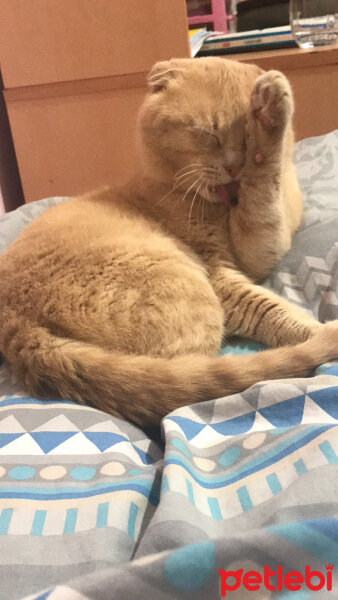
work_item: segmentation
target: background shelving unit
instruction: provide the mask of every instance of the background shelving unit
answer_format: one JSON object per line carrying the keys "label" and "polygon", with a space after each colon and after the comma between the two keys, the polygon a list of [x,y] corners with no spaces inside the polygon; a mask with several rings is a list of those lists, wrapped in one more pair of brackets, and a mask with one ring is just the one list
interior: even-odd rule
{"label": "background shelving unit", "polygon": [[[227,14],[226,0],[210,0],[211,10],[206,12],[205,14],[188,16],[188,20],[189,26],[203,25],[211,23],[213,27],[214,31],[224,32],[227,33],[228,31],[228,23],[234,19],[233,14]],[[188,4],[188,15],[189,13],[189,2]]]}

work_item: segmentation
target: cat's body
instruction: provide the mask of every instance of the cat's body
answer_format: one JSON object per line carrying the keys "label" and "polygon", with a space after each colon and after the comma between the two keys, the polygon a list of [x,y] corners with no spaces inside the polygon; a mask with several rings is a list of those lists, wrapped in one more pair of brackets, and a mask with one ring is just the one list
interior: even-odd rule
{"label": "cat's body", "polygon": [[[302,375],[321,362],[338,356],[338,325],[322,325],[253,282],[262,279],[289,249],[293,232],[298,228],[301,216],[301,197],[291,159],[293,139],[291,127],[292,96],[286,79],[276,71],[263,74],[255,67],[218,59],[179,60],[157,65],[149,76],[151,89],[140,115],[143,164],[139,174],[122,189],[106,188],[50,209],[29,226],[0,259],[0,349],[30,392],[42,397],[59,396],[88,402],[111,413],[142,423],[157,422],[171,410],[182,405],[239,391],[260,380]],[[271,346],[292,345],[248,357],[216,357],[224,335],[236,334],[262,340]],[[225,186],[236,177],[240,183],[238,204],[229,210]]]}

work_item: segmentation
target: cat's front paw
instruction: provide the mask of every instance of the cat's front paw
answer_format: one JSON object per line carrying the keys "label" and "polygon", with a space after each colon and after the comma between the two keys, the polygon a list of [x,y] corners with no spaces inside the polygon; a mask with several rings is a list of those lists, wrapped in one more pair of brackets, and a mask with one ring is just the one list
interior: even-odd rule
{"label": "cat's front paw", "polygon": [[271,70],[258,77],[254,85],[251,97],[251,109],[253,114],[266,130],[283,130],[290,119],[292,115],[294,107],[292,93],[290,85],[288,81],[283,74],[278,71]]}

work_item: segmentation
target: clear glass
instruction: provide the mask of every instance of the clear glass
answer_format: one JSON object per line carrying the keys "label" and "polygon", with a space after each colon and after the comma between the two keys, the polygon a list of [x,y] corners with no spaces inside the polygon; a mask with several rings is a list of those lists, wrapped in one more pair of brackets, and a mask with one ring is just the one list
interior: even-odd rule
{"label": "clear glass", "polygon": [[290,23],[293,35],[298,45],[302,48],[312,48],[318,46],[330,45],[338,42],[338,0],[290,0]]}

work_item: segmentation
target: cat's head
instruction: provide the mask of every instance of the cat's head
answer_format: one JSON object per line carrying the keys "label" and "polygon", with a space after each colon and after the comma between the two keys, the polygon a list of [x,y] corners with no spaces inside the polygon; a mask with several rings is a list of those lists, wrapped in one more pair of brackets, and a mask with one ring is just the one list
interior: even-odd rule
{"label": "cat's head", "polygon": [[250,94],[255,80],[261,72],[258,67],[216,57],[195,59],[177,59],[156,63],[148,77],[149,91],[141,108],[138,123],[140,157],[147,172],[157,180],[169,182],[179,190],[196,190],[207,199],[213,202],[220,202],[223,186],[239,179],[243,168],[245,156],[245,122],[250,100]]}

